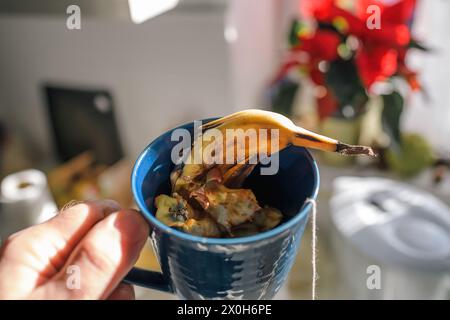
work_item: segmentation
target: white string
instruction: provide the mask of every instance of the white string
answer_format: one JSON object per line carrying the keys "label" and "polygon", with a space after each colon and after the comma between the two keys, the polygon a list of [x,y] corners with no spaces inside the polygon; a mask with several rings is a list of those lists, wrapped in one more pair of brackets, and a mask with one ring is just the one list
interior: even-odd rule
{"label": "white string", "polygon": [[316,285],[318,277],[317,268],[317,229],[316,220],[317,204],[315,200],[310,198],[307,198],[305,202],[307,203],[311,203],[312,207],[311,212],[312,234],[311,246],[312,254],[311,262],[312,264],[312,300],[316,300]]}

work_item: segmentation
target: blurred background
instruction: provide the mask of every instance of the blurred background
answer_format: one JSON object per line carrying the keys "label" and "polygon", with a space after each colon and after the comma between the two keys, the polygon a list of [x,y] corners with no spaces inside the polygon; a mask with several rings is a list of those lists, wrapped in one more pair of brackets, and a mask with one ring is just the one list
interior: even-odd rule
{"label": "blurred background", "polygon": [[[69,201],[112,197],[125,207],[134,207],[130,187],[130,174],[134,160],[151,141],[166,130],[193,120],[224,115],[242,109],[255,107],[283,113],[299,125],[349,143],[366,143],[377,149],[380,157],[371,160],[313,153],[321,170],[321,186],[318,207],[319,299],[450,299],[450,83],[450,43],[448,36],[449,1],[399,0],[176,0],[154,1],[132,0],[42,0],[0,0],[0,235],[2,239],[22,228],[46,220]],[[311,231],[305,231],[297,261],[286,284],[277,297],[281,299],[309,299],[311,288]],[[144,268],[159,269],[151,245],[147,244],[137,265]],[[138,287],[138,298],[147,299],[176,297]]]}

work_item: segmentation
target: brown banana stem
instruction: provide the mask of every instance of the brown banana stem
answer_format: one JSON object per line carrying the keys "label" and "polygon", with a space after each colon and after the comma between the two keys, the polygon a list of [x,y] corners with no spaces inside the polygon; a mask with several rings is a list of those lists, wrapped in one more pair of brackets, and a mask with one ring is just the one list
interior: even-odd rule
{"label": "brown banana stem", "polygon": [[371,147],[355,145],[350,145],[340,142],[338,142],[336,146],[336,152],[341,154],[348,155],[366,155],[374,157],[378,156],[377,155]]}
{"label": "brown banana stem", "polygon": [[302,128],[297,128],[294,134],[294,145],[303,146],[311,148],[318,149],[323,151],[327,151],[336,152],[345,155],[367,155],[372,157],[377,156],[373,149],[369,147],[365,146],[353,145],[346,144],[326,136],[322,135],[306,130]]}

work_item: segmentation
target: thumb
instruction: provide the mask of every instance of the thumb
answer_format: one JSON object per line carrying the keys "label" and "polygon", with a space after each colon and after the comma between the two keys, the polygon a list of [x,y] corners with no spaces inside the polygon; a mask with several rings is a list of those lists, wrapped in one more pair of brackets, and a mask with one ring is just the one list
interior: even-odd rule
{"label": "thumb", "polygon": [[143,217],[136,210],[123,210],[112,214],[95,225],[73,251],[64,267],[51,281],[39,288],[36,295],[56,299],[103,299],[108,297],[136,262],[149,234],[149,227]]}

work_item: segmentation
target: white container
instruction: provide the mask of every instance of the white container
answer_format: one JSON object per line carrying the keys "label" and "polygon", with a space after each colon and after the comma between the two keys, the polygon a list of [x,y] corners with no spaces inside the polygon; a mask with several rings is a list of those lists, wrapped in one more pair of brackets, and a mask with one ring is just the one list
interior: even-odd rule
{"label": "white container", "polygon": [[1,239],[5,239],[8,235],[37,223],[43,222],[52,216],[57,213],[57,208],[49,191],[45,174],[37,170],[31,169],[12,174],[4,178],[1,183],[0,190],[0,235]]}
{"label": "white container", "polygon": [[333,245],[340,274],[347,285],[348,298],[359,299],[450,299],[450,210],[445,204],[430,194],[407,185],[386,179],[372,178],[341,177],[334,180],[334,194],[330,202],[333,225]]}

